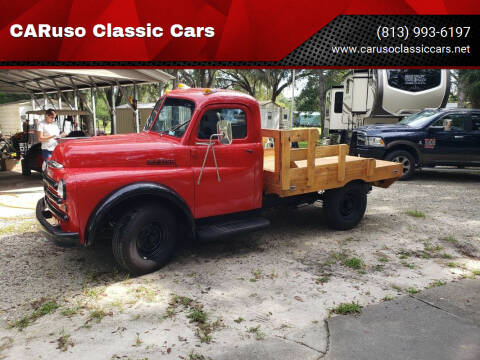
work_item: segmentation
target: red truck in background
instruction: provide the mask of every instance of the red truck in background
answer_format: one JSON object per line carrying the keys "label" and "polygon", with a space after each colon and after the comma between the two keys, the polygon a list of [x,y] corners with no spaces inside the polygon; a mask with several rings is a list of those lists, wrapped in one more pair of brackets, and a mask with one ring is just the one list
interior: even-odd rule
{"label": "red truck in background", "polygon": [[[158,100],[141,133],[73,140],[61,144],[55,149],[51,160],[47,162],[43,172],[45,195],[37,204],[36,216],[47,236],[58,241],[75,241],[84,246],[93,246],[102,233],[113,233],[112,246],[114,257],[123,268],[134,274],[148,273],[161,267],[168,261],[178,240],[183,237],[198,239],[211,239],[264,228],[270,224],[260,211],[268,207],[304,204],[322,200],[328,225],[338,229],[351,229],[363,218],[367,202],[367,194],[373,185],[387,187],[401,175],[401,165],[385,161],[347,156],[347,145],[327,146],[315,146],[318,134],[315,130],[262,130],[258,102],[252,97],[235,91],[208,89],[178,89],[170,92]],[[263,149],[262,136],[274,139],[274,149]],[[307,148],[293,149],[290,143],[303,140],[307,141]]]}

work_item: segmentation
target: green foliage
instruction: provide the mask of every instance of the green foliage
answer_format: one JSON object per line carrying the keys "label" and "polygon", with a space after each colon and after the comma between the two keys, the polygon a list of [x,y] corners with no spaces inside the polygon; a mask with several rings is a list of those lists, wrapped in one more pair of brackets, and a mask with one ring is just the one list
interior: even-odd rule
{"label": "green foliage", "polygon": [[345,265],[351,268],[356,269],[361,269],[363,266],[363,261],[359,258],[354,257],[349,259],[348,258],[345,262]]}
{"label": "green foliage", "polygon": [[406,214],[413,217],[421,218],[425,218],[425,213],[421,212],[423,211],[415,210],[408,210],[407,209]]}
{"label": "green foliage", "polygon": [[0,104],[2,104],[19,101],[20,100],[30,100],[30,95],[26,94],[19,94],[5,93],[1,93],[0,91]]}
{"label": "green foliage", "polygon": [[342,303],[335,308],[331,310],[331,312],[344,315],[347,314],[351,314],[360,313],[361,311],[362,306],[357,303]]}

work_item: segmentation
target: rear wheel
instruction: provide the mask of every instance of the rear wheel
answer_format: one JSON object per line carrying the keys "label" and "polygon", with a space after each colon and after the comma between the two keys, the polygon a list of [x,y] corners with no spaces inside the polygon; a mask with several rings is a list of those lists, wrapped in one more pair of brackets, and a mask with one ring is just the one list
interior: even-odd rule
{"label": "rear wheel", "polygon": [[403,167],[403,174],[399,180],[406,180],[412,177],[415,171],[415,160],[411,153],[407,151],[403,150],[396,150],[386,155],[385,160],[394,162],[401,163]]}
{"label": "rear wheel", "polygon": [[169,260],[173,252],[176,241],[176,228],[175,219],[172,213],[162,206],[153,204],[146,204],[127,213],[121,217],[114,232],[112,243],[113,253],[116,260],[121,266],[131,273],[138,275],[149,273],[154,271],[165,265]]}
{"label": "rear wheel", "polygon": [[368,185],[361,183],[350,183],[341,188],[333,189],[325,191],[324,198],[324,204],[323,206],[327,220],[328,226],[334,229],[343,230],[348,230],[353,228],[360,222],[364,215],[367,204],[367,199]]}

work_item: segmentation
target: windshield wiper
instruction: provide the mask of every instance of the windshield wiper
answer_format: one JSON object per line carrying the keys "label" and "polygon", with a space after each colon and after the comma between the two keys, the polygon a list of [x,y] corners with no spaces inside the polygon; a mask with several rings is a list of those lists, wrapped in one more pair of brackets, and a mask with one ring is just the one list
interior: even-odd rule
{"label": "windshield wiper", "polygon": [[181,127],[189,123],[192,120],[189,120],[183,123],[179,124],[178,124],[171,128],[167,130],[164,130],[163,133],[169,133],[170,135],[170,132],[174,132]]}

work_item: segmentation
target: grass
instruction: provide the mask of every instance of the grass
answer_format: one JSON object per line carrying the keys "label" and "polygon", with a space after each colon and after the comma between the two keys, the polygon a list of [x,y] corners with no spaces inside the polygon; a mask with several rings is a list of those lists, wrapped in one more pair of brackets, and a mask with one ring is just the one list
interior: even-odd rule
{"label": "grass", "polygon": [[245,321],[245,319],[241,317],[237,317],[239,318],[232,320],[235,322],[239,324],[244,321]]}
{"label": "grass", "polygon": [[255,327],[250,327],[247,331],[248,333],[253,334],[256,340],[263,340],[265,337],[266,336],[265,333],[260,330],[260,325],[259,325]]}
{"label": "grass", "polygon": [[58,349],[63,352],[66,352],[68,349],[68,347],[73,347],[74,345],[73,341],[70,339],[70,335],[66,333],[64,329],[63,328],[60,336],[57,340],[57,349]]}
{"label": "grass", "polygon": [[402,261],[401,263],[402,265],[411,269],[414,269],[415,267],[415,265],[411,263],[405,262],[407,261]]}
{"label": "grass", "polygon": [[197,353],[192,350],[189,354],[188,356],[188,360],[205,360],[205,357],[202,355]]}
{"label": "grass", "polygon": [[17,328],[21,331],[27,327],[32,323],[39,318],[54,312],[60,307],[55,301],[47,301],[41,305],[34,311],[31,314],[24,317],[15,322],[12,326]]}
{"label": "grass", "polygon": [[187,318],[191,319],[191,322],[200,323],[205,323],[207,319],[207,314],[203,311],[202,307],[197,305],[197,306],[191,308],[189,313],[187,316]]}
{"label": "grass", "polygon": [[456,268],[457,266],[457,264],[453,262],[449,262],[448,264],[447,262],[447,266],[451,268]]}
{"label": "grass", "polygon": [[393,296],[387,295],[381,300],[385,301],[389,301],[393,300]]}
{"label": "grass", "polygon": [[383,271],[384,267],[385,266],[381,264],[377,264],[376,266],[375,264],[375,271]]}
{"label": "grass", "polygon": [[452,259],[453,257],[453,256],[447,253],[443,253],[441,256],[442,258],[447,259]]}
{"label": "grass", "polygon": [[439,239],[453,244],[457,244],[458,242],[458,241],[454,236],[450,235],[442,238]]}
{"label": "grass", "polygon": [[136,340],[134,345],[132,346],[136,347],[140,347],[143,342],[140,337],[140,333],[138,332],[136,332]]}
{"label": "grass", "polygon": [[397,292],[402,292],[403,290],[400,286],[396,285],[392,285],[392,289],[399,291]]}
{"label": "grass", "polygon": [[417,290],[417,289],[413,287],[409,287],[407,290],[408,293],[412,295],[415,294],[419,292],[419,290]]}
{"label": "grass", "polygon": [[472,274],[475,276],[480,276],[480,270],[476,270],[478,269],[474,270],[471,270]]}
{"label": "grass", "polygon": [[248,280],[251,282],[255,282],[261,279],[262,277],[262,271],[259,269],[257,269],[253,271],[252,272],[253,277]]}
{"label": "grass", "polygon": [[357,303],[342,303],[335,308],[331,309],[331,313],[346,315],[347,314],[353,314],[360,313],[361,311],[362,306]]}
{"label": "grass", "polygon": [[108,315],[104,310],[100,309],[93,310],[95,311],[90,312],[89,316],[86,322],[87,323],[92,322],[90,321],[95,321],[96,323],[100,323],[104,317]]}
{"label": "grass", "polygon": [[345,260],[344,264],[349,267],[353,269],[357,269],[357,270],[362,268],[364,264],[362,260],[360,258],[352,257],[352,258]]}
{"label": "grass", "polygon": [[327,283],[330,279],[330,275],[325,275],[321,277],[316,279],[315,282],[318,285]]}
{"label": "grass", "polygon": [[385,263],[389,262],[389,259],[385,257],[382,257],[378,259],[379,261]]}
{"label": "grass", "polygon": [[440,286],[446,285],[446,281],[436,280],[432,282],[427,288],[439,287]]}
{"label": "grass", "polygon": [[442,246],[438,245],[432,245],[430,242],[426,241],[424,243],[424,249],[427,251],[431,252],[435,252],[445,249]]}
{"label": "grass", "polygon": [[215,322],[208,321],[208,314],[203,310],[203,306],[199,303],[190,298],[173,294],[170,301],[164,318],[170,318],[175,316],[179,307],[183,310],[188,310],[187,318],[196,325],[195,335],[200,339],[201,343],[210,343],[212,339],[211,333],[223,326],[222,319],[218,318]]}
{"label": "grass", "polygon": [[68,317],[70,317],[77,314],[78,312],[78,308],[66,308],[61,311],[61,315]]}
{"label": "grass", "polygon": [[156,297],[156,295],[155,290],[154,290],[143,285],[142,285],[130,290],[130,292],[134,295],[136,299],[141,299],[146,301],[147,302],[154,302]]}
{"label": "grass", "polygon": [[418,218],[425,218],[426,214],[421,211],[417,210],[407,210],[406,213],[407,215]]}
{"label": "grass", "polygon": [[36,226],[36,221],[32,220],[28,220],[30,221],[26,221],[18,223],[11,224],[1,227],[0,228],[0,235],[21,234],[19,233],[33,232],[39,230]]}

